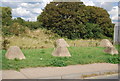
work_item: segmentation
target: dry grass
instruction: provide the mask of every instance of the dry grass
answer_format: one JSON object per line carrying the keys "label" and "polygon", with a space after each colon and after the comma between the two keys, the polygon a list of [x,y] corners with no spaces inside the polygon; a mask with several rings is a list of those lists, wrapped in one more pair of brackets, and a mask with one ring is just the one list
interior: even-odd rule
{"label": "dry grass", "polygon": [[10,42],[9,46],[15,46],[15,45],[20,47],[23,48],[47,48],[55,46],[53,45],[54,39],[53,37],[55,37],[53,33],[48,34],[44,31],[46,30],[42,30],[38,29],[40,30],[30,31],[29,33],[25,34],[22,35],[18,37],[19,36],[5,37],[9,40],[7,41],[11,41]]}
{"label": "dry grass", "polygon": [[86,78],[91,77],[106,75],[109,75],[119,73],[117,72],[105,72],[103,73],[98,73],[100,74],[92,73],[94,74],[84,75],[80,77],[84,79]]}
{"label": "dry grass", "polygon": [[81,40],[67,40],[67,41],[70,46],[83,47],[95,47],[99,45],[100,40],[95,40],[91,39],[87,40],[79,39]]}
{"label": "dry grass", "polygon": [[[10,40],[10,45],[9,43],[8,47],[11,46],[18,46],[25,49],[33,48],[31,49],[40,48],[53,48],[54,46],[55,39],[56,40],[62,37],[59,37],[59,36],[55,34],[50,31],[43,29],[37,29],[39,30],[30,31],[26,34],[22,34],[22,35],[18,37],[19,36],[6,37],[9,42]],[[65,39],[70,46],[75,46],[79,47],[77,46],[84,47],[98,46],[99,44],[99,40],[82,40],[84,39],[76,40],[70,40],[65,38]]]}

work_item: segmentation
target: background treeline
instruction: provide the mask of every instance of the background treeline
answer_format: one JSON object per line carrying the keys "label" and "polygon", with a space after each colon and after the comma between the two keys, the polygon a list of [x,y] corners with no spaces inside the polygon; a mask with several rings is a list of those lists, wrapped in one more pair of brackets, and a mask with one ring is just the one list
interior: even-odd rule
{"label": "background treeline", "polygon": [[12,9],[9,7],[0,7],[0,10],[2,10],[2,13],[0,17],[1,19],[2,17],[1,21],[2,19],[1,23],[2,21],[2,32],[3,36],[5,36],[14,35],[19,36],[19,35],[27,32],[27,30],[31,30],[29,29],[33,30],[41,27],[41,23],[39,22],[34,22],[26,21],[23,19],[19,17],[15,19],[12,19],[12,11],[11,13]]}
{"label": "background treeline", "polygon": [[107,37],[112,38],[113,34],[114,23],[113,25],[110,18],[109,17],[109,13],[108,15],[107,11],[102,8],[91,6],[86,6],[82,3],[84,2],[64,2],[51,2],[51,3],[47,5],[43,11],[38,17],[36,22],[34,22],[26,21],[19,17],[15,19],[12,19],[11,8],[7,7],[1,7],[0,8],[2,8],[2,14],[0,18],[2,18],[2,25],[3,23],[2,29],[3,35],[7,36],[8,35],[14,35],[18,36],[23,33],[27,32],[28,29],[32,30],[40,28],[45,28],[54,32],[55,33],[56,33],[62,37],[66,37],[70,39],[80,39],[78,38],[87,39],[92,39],[105,38]]}
{"label": "background treeline", "polygon": [[86,6],[82,3],[84,2],[55,2],[57,3],[52,2],[46,6],[42,13],[38,17],[38,21],[41,22],[42,22],[43,27],[45,27],[50,30],[51,30],[56,33],[63,37],[64,36],[70,39],[83,38],[83,39],[96,38],[94,39],[99,38],[112,37],[113,35],[113,30],[114,26],[111,21],[111,20],[107,11],[102,8],[91,6]]}

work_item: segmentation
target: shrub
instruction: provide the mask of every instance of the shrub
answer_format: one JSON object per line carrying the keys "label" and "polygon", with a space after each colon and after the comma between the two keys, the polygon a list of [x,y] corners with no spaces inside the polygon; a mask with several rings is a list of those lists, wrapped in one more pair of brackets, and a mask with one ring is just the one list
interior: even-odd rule
{"label": "shrub", "polygon": [[12,33],[10,31],[10,26],[4,26],[3,25],[2,30],[3,35],[8,36],[6,35],[11,35]]}
{"label": "shrub", "polygon": [[50,64],[50,65],[55,66],[62,67],[63,66],[67,66],[67,65],[63,60],[55,59],[51,61]]}
{"label": "shrub", "polygon": [[30,29],[32,30],[40,28],[42,28],[41,23],[42,22],[30,22],[26,21],[25,23],[24,21],[24,26],[26,26]]}
{"label": "shrub", "polygon": [[2,31],[3,31],[3,35],[14,35],[19,36],[21,34],[25,33],[26,27],[23,26],[18,23],[14,23],[10,26],[3,26]]}
{"label": "shrub", "polygon": [[111,63],[116,64],[120,64],[120,57],[118,56],[119,57],[114,57],[108,58],[108,62]]}
{"label": "shrub", "polygon": [[21,25],[18,23],[13,23],[13,24],[10,28],[10,32],[14,34],[15,35],[19,36],[20,34],[25,33],[25,27]]}
{"label": "shrub", "polygon": [[9,43],[10,45],[10,41],[8,41],[8,40],[4,38],[2,44],[2,49],[3,49],[7,50],[8,46]]}

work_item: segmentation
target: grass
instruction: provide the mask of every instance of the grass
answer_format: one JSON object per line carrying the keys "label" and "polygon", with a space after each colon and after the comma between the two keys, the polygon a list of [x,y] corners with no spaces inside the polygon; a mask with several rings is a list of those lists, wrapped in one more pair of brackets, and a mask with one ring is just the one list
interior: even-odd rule
{"label": "grass", "polygon": [[[40,29],[42,28],[35,30],[30,30],[30,32],[28,33],[23,34],[19,36],[8,36],[4,37],[11,43],[9,44],[7,44],[7,48],[9,48],[11,46],[19,46],[20,48],[27,49],[31,49],[29,48],[34,49],[38,48],[36,49],[45,48],[54,48],[54,42],[58,39],[62,37],[60,37],[56,34],[44,29]],[[91,40],[93,39],[89,40],[85,40],[81,39],[77,40],[70,40],[66,38],[64,38],[66,41],[70,46],[85,47],[94,46],[98,45],[98,44],[100,40]],[[0,41],[0,43],[2,39],[0,38],[1,39]]]}
{"label": "grass", "polygon": [[[82,40],[84,39],[71,40],[64,38],[66,41],[70,46],[69,48],[68,48],[72,56],[73,57],[64,57],[62,58],[58,57],[54,57],[51,55],[54,47],[54,43],[56,39],[62,38],[57,35],[58,34],[52,33],[52,32],[45,29],[41,29],[41,28],[39,29],[30,31],[27,33],[23,34],[20,36],[14,36],[4,37],[11,43],[7,45],[7,47],[12,46],[18,46],[23,49],[22,50],[27,59],[23,60],[19,60],[17,59],[13,60],[9,60],[5,58],[6,49],[1,51],[0,52],[2,52],[0,55],[0,67],[1,65],[1,60],[2,62],[2,69],[13,69],[18,70],[22,68],[33,67],[38,67],[55,66],[53,67],[58,66],[60,67],[70,65],[83,64],[100,63],[112,63],[116,64],[120,62],[120,57],[117,55],[112,56],[112,55],[104,53],[103,50],[104,48],[99,47],[95,47],[99,45],[100,40]],[[2,36],[0,36],[0,44],[2,41]],[[118,50],[120,50],[120,46],[115,45],[117,46]]]}
{"label": "grass", "polygon": [[83,64],[100,63],[114,63],[116,64],[120,62],[120,57],[117,56],[119,55],[115,55],[113,56],[109,54],[104,53],[103,50],[105,48],[99,47],[70,47],[68,48],[72,56],[73,57],[53,57],[51,54],[54,49],[53,48],[41,49],[22,49],[23,52],[26,57],[26,59],[24,60],[19,60],[17,59],[13,60],[9,60],[5,58],[5,55],[6,51],[4,50],[2,50],[2,69],[13,69],[18,70],[22,68],[35,67],[46,67],[51,66],[53,67],[58,66],[60,67],[70,65]]}

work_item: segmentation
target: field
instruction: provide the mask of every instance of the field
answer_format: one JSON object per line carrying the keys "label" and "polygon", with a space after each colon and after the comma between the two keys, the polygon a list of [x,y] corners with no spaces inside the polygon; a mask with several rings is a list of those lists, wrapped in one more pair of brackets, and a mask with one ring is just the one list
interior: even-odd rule
{"label": "field", "polygon": [[[36,29],[38,30],[30,31],[28,33],[20,35],[21,36],[7,36],[5,37],[6,39],[7,40],[11,43],[7,44],[7,48],[9,48],[11,46],[18,46],[23,49],[33,49],[48,48],[54,48],[54,44],[56,40],[62,38],[57,35],[58,34],[52,33],[52,32],[45,29]],[[100,41],[101,40],[86,39],[87,40],[83,39],[80,39],[72,40],[65,38],[64,38],[69,45],[73,47],[73,46],[82,47],[89,47],[98,46]]]}
{"label": "field", "polygon": [[[22,50],[27,59],[23,60],[19,60],[17,59],[13,60],[9,60],[5,58],[5,56],[6,50],[2,50],[1,52],[2,57],[0,57],[1,60],[2,58],[2,69],[13,69],[18,70],[22,68],[33,67],[47,67],[49,66],[54,67],[58,66],[60,67],[70,65],[83,64],[100,63],[114,63],[116,64],[120,62],[120,57],[117,56],[119,55],[115,55],[113,56],[109,54],[107,54],[103,52],[104,48],[100,47],[98,47],[99,45],[100,40],[86,39],[87,40],[81,39],[72,40],[65,38],[66,42],[71,46],[68,48],[72,56],[73,57],[64,57],[62,58],[58,57],[54,57],[51,55],[53,50],[54,50],[54,44],[57,39],[62,38],[55,34],[50,31],[45,30],[47,29],[37,29],[39,30],[30,31],[26,34],[23,34],[19,36],[6,36],[5,39],[11,43],[7,44],[7,47],[14,46],[19,46]],[[117,48],[119,47],[118,51],[119,49],[120,51],[120,46],[116,45],[116,49]]]}
{"label": "field", "polygon": [[2,52],[2,69],[13,69],[18,70],[22,68],[33,67],[46,67],[51,66],[53,67],[58,66],[60,67],[70,65],[83,64],[100,63],[114,63],[116,64],[120,62],[120,57],[117,56],[119,55],[113,55],[113,56],[109,54],[104,53],[103,50],[105,48],[99,47],[70,47],[68,48],[72,56],[73,57],[54,57],[51,55],[53,50],[54,50],[54,48],[40,49],[22,49],[23,53],[25,54],[26,58],[25,60],[19,60],[17,59],[13,60],[9,60],[5,58],[5,54],[6,52],[4,49]]}
{"label": "field", "polygon": [[[1,65],[3,70],[18,70],[18,71],[23,68],[36,67],[62,67],[70,65],[84,64],[103,63],[107,63],[118,64],[120,63],[120,59],[119,55],[111,55],[104,52],[105,48],[101,47],[99,47],[100,41],[103,39],[109,39],[112,44],[113,44],[113,37],[114,25],[116,25],[111,22],[112,20],[108,17],[112,14],[108,14],[106,10],[102,8],[91,6],[87,6],[82,2],[76,4],[74,3],[57,3],[57,5],[51,2],[50,4],[46,5],[46,7],[41,9],[44,12],[41,14],[36,12],[36,10],[28,9],[26,9],[26,11],[32,13],[26,16],[26,13],[21,15],[17,17],[12,14],[12,7],[13,6],[7,5],[11,7],[0,7],[3,11],[4,15],[0,18],[2,18],[2,23],[3,25],[0,32],[1,33],[0,38],[0,68],[1,70]],[[62,38],[65,39],[69,46],[68,49],[71,55],[71,57],[58,57],[52,56],[52,52],[53,52],[55,48],[55,41]],[[21,60],[18,59],[10,60],[4,57],[7,51],[10,46],[19,46],[22,51],[26,58],[27,59]],[[33,18],[36,14],[37,21],[29,21]],[[116,45],[113,45],[118,49],[120,54],[120,46]],[[20,2],[20,6],[15,7],[20,7],[25,9],[25,7]],[[35,5],[30,3],[30,6]],[[28,16],[32,17],[29,20]],[[19,51],[14,50],[16,51],[15,53]],[[26,20],[25,18],[27,18],[27,22]],[[34,8],[37,7],[36,5]],[[41,2],[44,3],[44,1]],[[14,19],[12,17],[13,15]],[[31,12],[33,11],[34,13]],[[58,13],[57,15],[55,14]]]}

